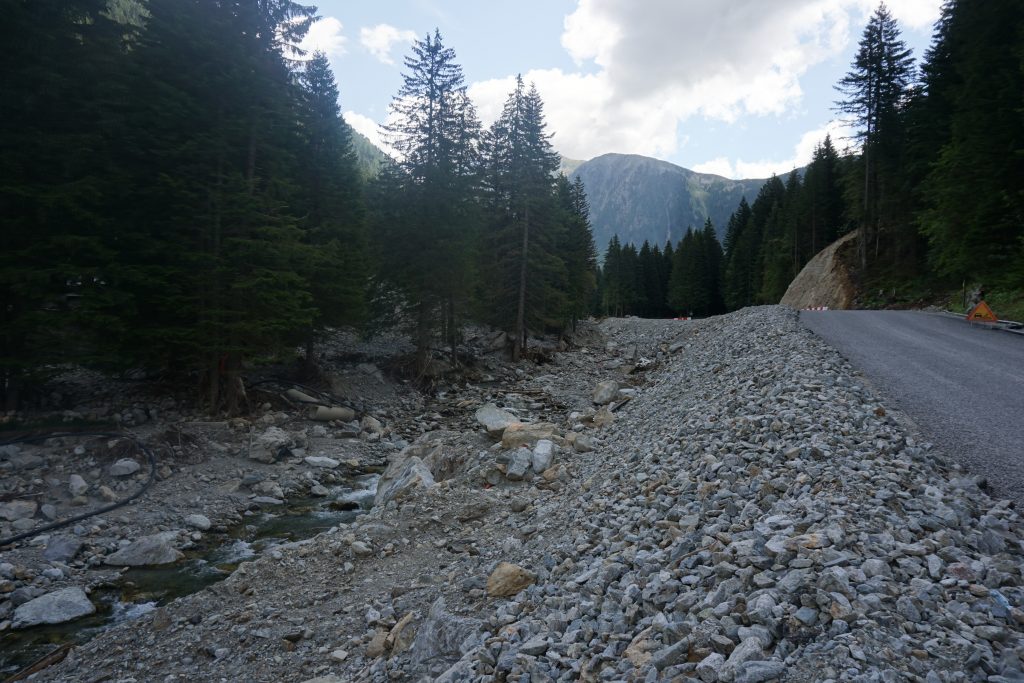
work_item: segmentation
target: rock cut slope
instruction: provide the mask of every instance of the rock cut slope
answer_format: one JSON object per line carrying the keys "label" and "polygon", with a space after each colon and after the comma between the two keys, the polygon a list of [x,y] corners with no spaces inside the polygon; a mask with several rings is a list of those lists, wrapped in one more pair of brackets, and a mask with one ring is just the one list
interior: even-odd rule
{"label": "rock cut slope", "polygon": [[[991,500],[931,446],[899,424],[837,353],[799,325],[794,311],[764,306],[701,322],[609,320],[597,328],[606,341],[567,355],[517,388],[570,402],[599,380],[630,381],[622,372],[634,356],[657,360],[625,394],[632,396],[603,429],[587,426],[585,410],[544,416],[558,431],[555,475],[526,473],[518,481],[487,479],[495,464],[515,454],[493,445],[448,480],[383,506],[355,523],[245,564],[225,583],[98,638],[40,677],[46,680],[192,680],[307,681],[505,681],[698,680],[749,683],[760,681],[1010,681],[1022,678],[1022,554],[1020,518],[1008,503]],[[593,451],[568,446],[583,437],[592,441]]]}

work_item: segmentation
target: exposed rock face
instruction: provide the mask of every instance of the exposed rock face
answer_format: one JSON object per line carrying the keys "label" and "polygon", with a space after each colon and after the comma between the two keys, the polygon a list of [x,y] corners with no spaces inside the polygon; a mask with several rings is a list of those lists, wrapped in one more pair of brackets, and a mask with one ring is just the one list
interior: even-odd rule
{"label": "exposed rock face", "polygon": [[856,294],[852,278],[847,264],[851,262],[856,244],[857,231],[853,231],[844,236],[824,249],[809,261],[789,286],[780,303],[798,309],[823,306],[833,309],[845,310],[852,307]]}
{"label": "exposed rock face", "polygon": [[81,588],[73,587],[55,591],[29,601],[18,607],[15,611],[12,628],[25,628],[42,624],[61,624],[93,613],[97,610]]}
{"label": "exposed rock face", "polygon": [[611,237],[616,233],[623,243],[641,244],[645,240],[662,246],[668,238],[675,242],[684,235],[688,227],[700,225],[710,216],[721,240],[730,214],[734,211],[742,196],[755,197],[765,180],[733,180],[711,174],[700,173],[663,161],[643,156],[611,153],[599,156],[580,165],[570,177],[579,175],[587,188],[595,243],[599,252],[604,252]]}

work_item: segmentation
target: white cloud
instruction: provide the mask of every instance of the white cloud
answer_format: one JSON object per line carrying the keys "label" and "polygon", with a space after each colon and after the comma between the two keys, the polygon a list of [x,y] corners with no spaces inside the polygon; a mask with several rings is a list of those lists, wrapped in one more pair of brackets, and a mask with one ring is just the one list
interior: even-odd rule
{"label": "white cloud", "polygon": [[730,178],[767,178],[773,174],[781,176],[787,174],[793,169],[807,165],[811,161],[814,148],[824,141],[826,135],[830,135],[834,147],[841,151],[851,144],[852,129],[841,121],[833,120],[824,126],[804,133],[794,148],[792,156],[785,159],[748,161],[741,159],[731,160],[726,157],[717,157],[694,166],[693,170],[704,173],[711,173]]}
{"label": "white cloud", "polygon": [[[550,131],[556,132],[555,143],[561,153],[576,158],[589,158],[612,150],[668,157],[679,149],[678,127],[693,116],[733,123],[746,116],[780,115],[793,110],[803,99],[801,80],[810,68],[850,50],[868,16],[873,12],[878,0],[775,0],[769,9],[762,0],[730,0],[726,2],[699,2],[675,0],[647,0],[641,12],[633,0],[579,0],[576,9],[565,18],[561,43],[580,68],[575,73],[556,69],[535,70],[523,75],[527,81],[535,81],[545,102]],[[512,86],[512,77],[474,83],[469,89],[485,123],[494,119]],[[938,17],[939,0],[889,0],[889,7],[898,20],[914,27],[929,25]],[[737,168],[738,161],[730,165],[734,175]]]}
{"label": "white cloud", "polygon": [[346,53],[345,45],[348,39],[343,35],[343,23],[335,17],[326,17],[313,23],[299,46],[308,53],[315,51],[322,51],[329,57],[336,57]]}
{"label": "white cloud", "polygon": [[[943,0],[886,0],[886,5],[893,16],[900,23],[901,27],[917,30],[929,30],[938,18]],[[878,7],[876,0],[859,0],[859,5],[866,18]]]}
{"label": "white cloud", "polygon": [[410,30],[402,30],[387,24],[379,24],[370,28],[364,27],[360,29],[360,42],[372,55],[384,64],[395,64],[390,52],[397,43],[411,43],[416,40],[417,36],[415,32]]}

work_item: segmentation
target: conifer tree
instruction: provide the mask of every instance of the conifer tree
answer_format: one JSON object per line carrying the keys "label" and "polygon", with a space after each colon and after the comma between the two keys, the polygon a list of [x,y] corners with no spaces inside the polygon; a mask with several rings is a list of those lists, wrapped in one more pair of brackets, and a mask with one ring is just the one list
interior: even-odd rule
{"label": "conifer tree", "polygon": [[1024,109],[1024,53],[1021,48],[1024,31],[1024,5],[1016,2],[967,2],[962,0],[948,3],[925,67],[926,115],[919,129],[929,135],[917,146],[939,147],[922,186],[924,206],[918,220],[928,240],[931,261],[941,274],[988,281],[1005,279],[1024,256],[1024,190],[1020,179],[1024,176],[1024,149],[1021,114]]}
{"label": "conifer tree", "polygon": [[325,53],[317,52],[304,66],[299,78],[299,112],[301,127],[300,162],[297,166],[299,186],[293,209],[303,217],[301,225],[308,250],[303,274],[307,279],[316,314],[306,338],[306,362],[312,363],[314,333],[326,327],[358,322],[365,313],[366,265],[367,256],[363,226],[364,210],[360,178],[350,132],[341,115],[338,90]]}
{"label": "conifer tree", "polygon": [[902,39],[898,25],[883,2],[878,7],[865,28],[851,69],[836,87],[846,98],[837,103],[838,110],[852,116],[855,123],[860,126],[857,136],[861,141],[861,159],[863,178],[861,193],[860,237],[858,245],[861,268],[866,270],[872,251],[876,257],[880,249],[881,229],[887,203],[895,199],[897,184],[893,179],[901,145],[901,113],[914,72],[911,51]]}
{"label": "conifer tree", "polygon": [[113,361],[122,327],[116,313],[127,295],[108,279],[117,267],[109,243],[117,231],[105,202],[111,186],[118,184],[114,144],[120,124],[114,104],[127,96],[123,89],[121,44],[124,31],[107,18],[103,0],[17,0],[5,3],[0,26],[0,71],[3,75],[3,94],[0,98],[0,358],[0,408],[15,409],[60,362]]}
{"label": "conifer tree", "polygon": [[298,133],[294,89],[285,57],[313,18],[309,8],[284,0],[251,5],[210,3],[197,0],[151,0],[146,27],[132,53],[134,105],[123,136],[128,173],[120,248],[129,265],[115,275],[121,286],[129,285],[136,303],[124,315],[133,332],[127,351],[140,361],[199,372],[208,406],[233,412],[244,407],[245,397],[239,376],[244,361],[288,347],[312,324],[314,313],[307,280],[299,274],[306,254],[298,222],[286,207],[293,197],[294,155]]}
{"label": "conifer tree", "polygon": [[416,368],[421,375],[427,370],[431,341],[438,330],[444,330],[454,358],[458,325],[457,310],[465,305],[472,271],[472,257],[478,230],[477,204],[479,123],[465,91],[463,72],[452,49],[445,46],[438,30],[413,44],[412,55],[406,58],[402,86],[391,105],[395,121],[388,129],[392,144],[400,154],[399,175],[389,175],[389,181],[398,183],[397,194],[402,195],[396,212],[383,212],[391,219],[378,225],[378,254],[383,275],[403,292],[415,318]]}
{"label": "conifer tree", "polygon": [[543,115],[543,104],[535,86],[527,90],[520,76],[499,117],[486,135],[486,179],[491,213],[494,221],[488,240],[487,257],[492,262],[491,309],[500,325],[511,332],[513,340],[512,358],[518,361],[525,347],[527,331],[555,325],[568,306],[566,291],[568,275],[565,263],[559,256],[557,248],[563,226],[559,221],[555,193],[555,174],[560,160],[552,148]]}

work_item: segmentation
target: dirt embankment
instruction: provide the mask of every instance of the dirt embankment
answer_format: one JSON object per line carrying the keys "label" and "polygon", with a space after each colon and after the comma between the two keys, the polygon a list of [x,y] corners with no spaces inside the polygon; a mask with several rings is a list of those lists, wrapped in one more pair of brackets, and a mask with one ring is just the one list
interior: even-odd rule
{"label": "dirt embankment", "polygon": [[824,249],[809,261],[789,286],[780,303],[798,309],[823,306],[832,309],[851,309],[856,296],[856,290],[849,265],[853,259],[857,234],[855,230],[847,234]]}

